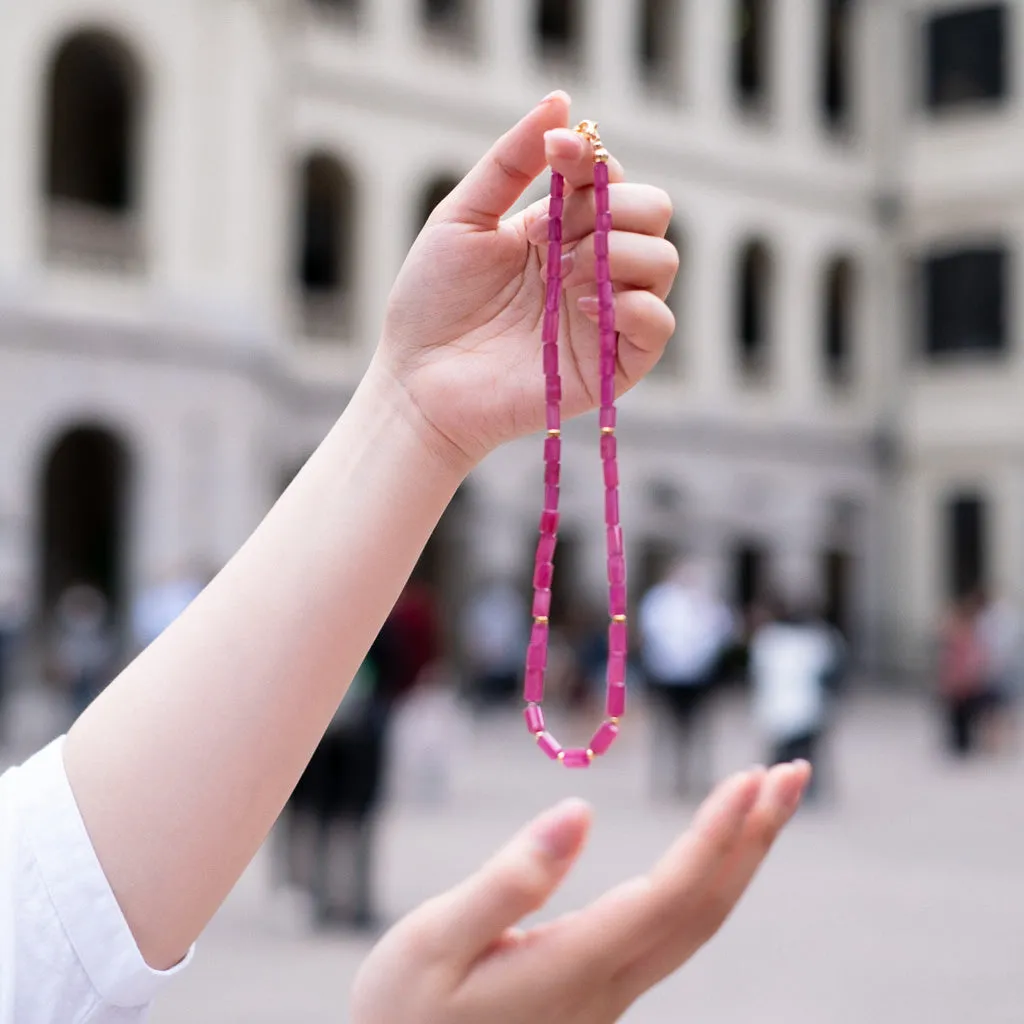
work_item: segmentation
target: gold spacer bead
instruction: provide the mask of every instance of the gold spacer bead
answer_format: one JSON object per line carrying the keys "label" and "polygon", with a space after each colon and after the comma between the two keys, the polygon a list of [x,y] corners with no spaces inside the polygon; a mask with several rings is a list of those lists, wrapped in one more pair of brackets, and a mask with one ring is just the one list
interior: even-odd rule
{"label": "gold spacer bead", "polygon": [[565,752],[564,750],[559,752],[557,756],[558,761],[563,762],[564,762],[565,756]]}
{"label": "gold spacer bead", "polygon": [[539,625],[549,625],[549,617],[545,616],[538,616],[533,618],[534,624]]}
{"label": "gold spacer bead", "polygon": [[600,432],[604,435],[614,435],[615,431],[615,427],[602,427]]}
{"label": "gold spacer bead", "polygon": [[561,429],[551,429],[547,431],[547,436],[550,438],[557,438],[561,436]]}
{"label": "gold spacer bead", "polygon": [[586,752],[589,761],[593,761],[595,757],[595,754],[593,750],[588,748]]}
{"label": "gold spacer bead", "polygon": [[618,726],[620,723],[620,718],[613,716],[608,719],[609,724]]}
{"label": "gold spacer bead", "polygon": [[612,616],[612,622],[617,623],[623,623],[623,624],[627,622],[627,616],[619,614]]}

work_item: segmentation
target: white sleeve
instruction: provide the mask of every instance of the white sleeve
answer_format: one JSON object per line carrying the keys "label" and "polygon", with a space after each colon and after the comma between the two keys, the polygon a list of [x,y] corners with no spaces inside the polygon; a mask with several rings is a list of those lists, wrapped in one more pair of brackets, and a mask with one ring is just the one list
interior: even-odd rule
{"label": "white sleeve", "polygon": [[0,1024],[127,1024],[144,1020],[145,1010],[165,981],[183,968],[190,958],[170,972],[156,972],[145,964],[94,851],[65,772],[62,737],[21,766],[0,777]]}

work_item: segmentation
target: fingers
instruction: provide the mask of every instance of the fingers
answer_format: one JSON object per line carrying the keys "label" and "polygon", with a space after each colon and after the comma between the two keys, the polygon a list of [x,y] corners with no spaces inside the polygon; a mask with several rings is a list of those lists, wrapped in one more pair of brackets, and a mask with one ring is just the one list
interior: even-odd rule
{"label": "fingers", "polygon": [[[638,380],[656,363],[675,330],[676,323],[674,315],[665,303],[649,291],[631,290],[615,293],[615,329],[620,335],[619,358],[625,377],[632,381]],[[596,324],[599,318],[598,301],[595,296],[583,296],[578,301],[579,309]],[[623,346],[622,339],[629,343]]]}
{"label": "fingers", "polygon": [[[593,185],[594,175],[594,152],[592,144],[578,133],[571,129],[563,127],[552,128],[544,137],[546,160],[553,170],[562,174],[571,191]],[[609,180],[613,182],[623,181],[624,176],[623,167],[613,155],[609,161]]]}
{"label": "fingers", "polygon": [[558,91],[547,97],[495,143],[489,151],[440,205],[435,216],[443,221],[455,221],[493,230],[497,227],[499,220],[519,198],[524,190],[548,165],[546,132],[567,125],[570,101],[566,93]]}
{"label": "fingers", "polygon": [[[610,186],[610,206],[613,224],[616,230],[655,236],[664,236],[670,224],[673,212],[673,205],[667,191],[650,185],[623,182]],[[577,242],[593,232],[596,216],[594,190],[584,189],[568,196],[564,203],[562,219],[562,238],[565,243]],[[548,240],[548,197],[529,206],[525,213],[528,240],[535,245],[546,245]]]}
{"label": "fingers", "polygon": [[[609,235],[608,255],[611,280],[615,285],[650,290],[660,299],[665,299],[669,293],[679,268],[679,255],[675,247],[664,238],[621,231],[612,231]],[[592,233],[576,247],[568,257],[572,267],[563,279],[565,287],[572,288],[597,282],[597,270],[594,237]]]}
{"label": "fingers", "polygon": [[433,902],[429,922],[422,922],[427,939],[446,951],[446,958],[456,957],[469,962],[476,959],[522,918],[543,906],[561,882],[582,849],[590,827],[591,815],[589,807],[580,800],[568,800],[542,815],[520,833],[476,874],[446,895]]}

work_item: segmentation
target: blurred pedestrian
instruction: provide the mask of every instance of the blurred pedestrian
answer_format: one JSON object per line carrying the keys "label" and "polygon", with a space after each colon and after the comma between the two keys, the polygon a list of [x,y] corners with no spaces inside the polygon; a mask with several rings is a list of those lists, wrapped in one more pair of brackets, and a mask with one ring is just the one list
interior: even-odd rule
{"label": "blurred pedestrian", "polygon": [[998,752],[1006,748],[1012,740],[1014,707],[1021,680],[1021,645],[1022,637],[1020,616],[1012,602],[1002,594],[981,592],[977,627],[985,664],[986,679],[984,693],[985,744],[988,749]]}
{"label": "blurred pedestrian", "polygon": [[981,614],[984,602],[983,595],[976,590],[968,593],[954,604],[941,624],[938,683],[945,714],[945,742],[948,752],[957,757],[966,757],[978,749],[986,707],[991,703],[988,689],[989,669],[986,651],[980,628]]}
{"label": "blurred pedestrian", "polygon": [[669,732],[674,768],[673,786],[677,795],[706,788],[711,778],[711,745],[706,723],[708,702],[724,656],[735,630],[735,620],[727,605],[714,595],[699,566],[681,561],[674,566],[664,581],[651,589],[642,600],[639,613],[642,667],[651,698]]}
{"label": "blurred pedestrian", "polygon": [[754,718],[758,731],[766,744],[768,764],[781,764],[796,760],[806,761],[815,767],[808,796],[820,791],[820,765],[827,726],[830,720],[831,698],[841,670],[843,655],[834,632],[813,609],[809,603],[787,607],[781,599],[777,598],[767,604],[768,614],[750,641],[750,673],[753,685]]}
{"label": "blurred pedestrian", "polygon": [[464,644],[468,660],[473,702],[484,707],[510,703],[517,695],[529,633],[530,621],[525,597],[512,581],[505,578],[488,580],[466,608]]}
{"label": "blurred pedestrian", "polygon": [[58,600],[55,611],[54,655],[57,674],[70,699],[74,716],[79,716],[98,695],[109,680],[113,668],[114,645],[107,600],[99,590],[88,584],[77,584],[68,588]]}

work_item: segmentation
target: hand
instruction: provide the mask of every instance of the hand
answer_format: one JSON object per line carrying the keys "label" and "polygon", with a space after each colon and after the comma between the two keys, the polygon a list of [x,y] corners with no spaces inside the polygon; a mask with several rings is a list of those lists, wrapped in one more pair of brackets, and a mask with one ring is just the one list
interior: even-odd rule
{"label": "hand", "polygon": [[357,976],[353,996],[353,1021],[358,1024],[605,1024],[618,1020],[633,1001],[681,965],[714,935],[740,898],[777,835],[796,809],[809,776],[809,766],[802,763],[742,773],[719,786],[698,812],[694,824],[649,874],[621,885],[584,910],[524,932],[514,927],[521,919],[542,906],[567,873],[583,845],[590,821],[586,806],[571,800],[538,819],[472,878],[450,892],[426,904],[396,926],[373,951]]}
{"label": "hand", "polygon": [[[517,216],[501,219],[530,183],[550,165],[566,177],[563,229],[564,275],[568,301],[564,303],[559,351],[565,416],[576,415],[594,406],[598,399],[599,367],[594,246],[593,153],[590,144],[568,128],[569,100],[563,92],[548,97],[506,134],[436,209],[414,245],[392,291],[377,363],[404,389],[432,440],[467,469],[500,443],[543,427],[545,405],[540,336],[545,301],[546,199]],[[610,162],[612,229],[609,246],[611,274],[616,290],[616,328],[620,332],[618,392],[629,389],[657,362],[675,325],[665,301],[679,265],[675,248],[663,238],[673,212],[668,194],[650,186],[622,183],[622,168],[614,159]]]}

